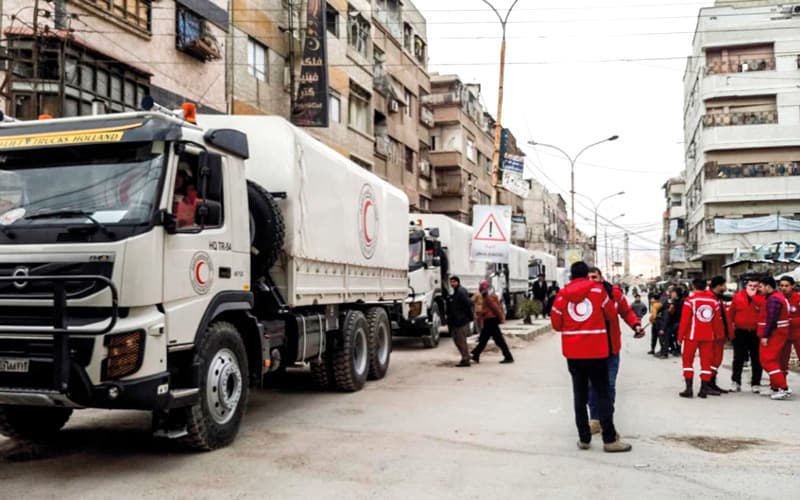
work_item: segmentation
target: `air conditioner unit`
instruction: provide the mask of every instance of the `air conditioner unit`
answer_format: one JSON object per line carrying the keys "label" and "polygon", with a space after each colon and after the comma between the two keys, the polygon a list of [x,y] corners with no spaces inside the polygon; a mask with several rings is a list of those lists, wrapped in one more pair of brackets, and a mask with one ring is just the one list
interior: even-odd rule
{"label": "air conditioner unit", "polygon": [[399,112],[400,108],[399,104],[397,100],[391,100],[389,106],[389,112],[395,113]]}

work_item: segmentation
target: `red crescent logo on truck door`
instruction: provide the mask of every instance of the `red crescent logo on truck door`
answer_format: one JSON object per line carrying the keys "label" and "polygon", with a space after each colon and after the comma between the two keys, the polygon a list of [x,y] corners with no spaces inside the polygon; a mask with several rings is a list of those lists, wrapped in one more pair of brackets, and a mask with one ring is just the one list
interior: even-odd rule
{"label": "red crescent logo on truck door", "polygon": [[192,288],[197,294],[202,295],[206,294],[210,289],[213,282],[214,270],[213,263],[209,255],[205,252],[196,252],[192,258],[190,266],[190,280]]}
{"label": "red crescent logo on truck door", "polygon": [[379,239],[379,212],[375,192],[372,186],[365,183],[361,189],[358,206],[359,212],[358,216],[359,244],[362,254],[367,259],[371,259],[374,255]]}

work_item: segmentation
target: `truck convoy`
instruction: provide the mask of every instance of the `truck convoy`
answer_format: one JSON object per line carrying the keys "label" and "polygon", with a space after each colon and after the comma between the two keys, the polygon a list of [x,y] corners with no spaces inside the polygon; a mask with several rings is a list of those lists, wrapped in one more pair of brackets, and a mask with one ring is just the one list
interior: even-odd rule
{"label": "truck convoy", "polygon": [[387,373],[391,349],[391,318],[399,316],[408,293],[408,200],[403,193],[277,117],[195,116],[188,106],[183,115],[157,111],[9,123],[0,125],[0,171],[3,180],[0,219],[0,433],[12,437],[45,438],[57,432],[79,407],[152,410],[155,434],[178,440],[193,449],[209,450],[230,444],[237,434],[251,387],[260,385],[265,376],[297,364],[308,364],[318,385],[353,392]]}

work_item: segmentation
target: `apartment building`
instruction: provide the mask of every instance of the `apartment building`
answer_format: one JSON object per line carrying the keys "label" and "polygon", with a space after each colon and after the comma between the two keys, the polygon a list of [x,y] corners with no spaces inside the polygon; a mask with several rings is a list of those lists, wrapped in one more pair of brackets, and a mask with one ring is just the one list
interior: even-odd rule
{"label": "apartment building", "polygon": [[718,1],[714,7],[701,9],[693,42],[693,54],[688,60],[684,77],[685,104],[684,125],[686,150],[685,189],[685,255],[687,259],[701,262],[704,275],[722,274],[724,265],[739,247],[745,249],[779,240],[796,239],[800,223],[800,89],[797,84],[800,79],[800,5],[766,1],[750,2]]}
{"label": "apartment building", "polygon": [[525,244],[528,249],[543,251],[557,257],[558,267],[564,267],[565,257],[569,235],[569,228],[566,203],[562,196],[556,193],[550,193],[542,183],[532,179],[529,196],[524,200],[524,208],[527,224],[527,238]]}
{"label": "apartment building", "polygon": [[226,112],[224,42],[229,21],[226,0],[186,0],[151,2],[147,0],[112,1],[108,0],[5,0],[0,5],[6,64],[3,79],[2,97],[6,113],[21,119],[30,119],[44,114],[54,116],[78,116],[101,112],[117,112],[137,110],[144,95],[150,95],[165,106],[178,106],[185,101],[194,101],[203,112]]}
{"label": "apartment building", "polygon": [[[464,223],[471,224],[472,206],[479,204],[490,204],[492,192],[492,160],[494,149],[494,121],[481,104],[481,90],[479,84],[466,84],[456,75],[442,75],[434,73],[431,77],[431,94],[422,100],[433,109],[434,126],[430,134],[431,140],[430,160],[435,173],[435,184],[431,206],[433,212],[446,214]],[[524,214],[523,199],[500,188],[497,203],[512,206],[515,214]],[[508,153],[523,155],[517,147],[515,139],[510,135],[508,143]]]}
{"label": "apartment building", "polygon": [[686,201],[685,197],[686,183],[682,175],[669,179],[662,187],[665,194],[666,207],[663,216],[663,226],[661,250],[661,275],[667,277],[677,277],[690,278],[696,275],[701,275],[703,270],[701,262],[692,261],[687,258],[686,243]]}
{"label": "apartment building", "polygon": [[[329,126],[325,128],[306,128],[308,132],[353,161],[407,192],[413,210],[428,212],[432,193],[432,174],[428,159],[429,129],[433,124],[431,111],[421,104],[420,97],[430,92],[427,70],[427,39],[425,19],[409,0],[329,0],[326,4],[326,17],[329,89]],[[231,89],[232,112],[236,114],[275,114],[288,117],[291,106],[290,87],[299,75],[307,0],[234,0],[233,17]]]}

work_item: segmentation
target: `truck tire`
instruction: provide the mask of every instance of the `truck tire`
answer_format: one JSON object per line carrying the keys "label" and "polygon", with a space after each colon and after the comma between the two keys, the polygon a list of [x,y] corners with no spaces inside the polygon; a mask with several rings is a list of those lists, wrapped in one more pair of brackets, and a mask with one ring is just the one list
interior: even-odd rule
{"label": "truck tire", "polygon": [[36,441],[51,438],[66,424],[74,410],[67,408],[16,406],[1,405],[0,410],[0,435],[15,439]]}
{"label": "truck tire", "polygon": [[334,380],[337,388],[342,391],[353,392],[360,390],[366,382],[369,369],[369,329],[367,321],[363,313],[359,311],[349,311],[346,315],[340,333],[340,337],[333,350],[332,355]]}
{"label": "truck tire", "polygon": [[369,336],[369,368],[368,379],[373,380],[383,379],[389,369],[390,355],[392,348],[392,338],[391,327],[388,315],[384,309],[379,307],[375,307],[368,310],[366,314],[366,319],[368,324]]}
{"label": "truck tire", "polygon": [[247,356],[243,341],[239,333],[233,325],[227,322],[219,321],[211,324],[196,349],[194,362],[200,367],[199,378],[200,397],[196,404],[183,410],[186,412],[186,428],[188,435],[181,438],[181,442],[190,449],[207,451],[226,446],[234,440],[238,432],[248,398],[248,371]]}
{"label": "truck tire", "polygon": [[277,203],[271,194],[255,183],[248,182],[247,187],[250,222],[252,277],[256,279],[264,275],[277,261],[283,248],[285,236],[285,223]]}
{"label": "truck tire", "polygon": [[326,390],[330,389],[334,387],[334,379],[332,363],[330,359],[330,354],[327,352],[322,355],[321,359],[310,363],[311,374],[314,385],[319,389]]}
{"label": "truck tire", "polygon": [[438,303],[434,302],[431,307],[429,315],[431,325],[428,334],[422,337],[423,346],[427,348],[434,348],[438,346],[440,338],[441,316],[439,309]]}

